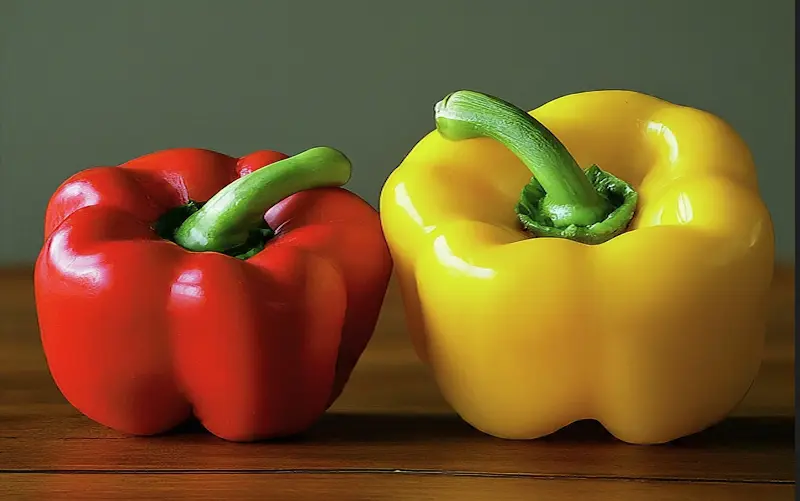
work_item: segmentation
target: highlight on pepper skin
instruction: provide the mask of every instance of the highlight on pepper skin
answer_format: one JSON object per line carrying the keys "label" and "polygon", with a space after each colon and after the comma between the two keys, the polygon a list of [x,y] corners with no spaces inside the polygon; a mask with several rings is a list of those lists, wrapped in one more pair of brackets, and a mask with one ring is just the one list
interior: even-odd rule
{"label": "highlight on pepper skin", "polygon": [[45,219],[45,243],[37,260],[35,274],[36,307],[47,365],[60,391],[73,406],[94,421],[124,433],[146,435],[166,432],[194,416],[212,433],[226,440],[247,441],[295,434],[311,426],[339,396],[372,335],[391,274],[392,263],[375,208],[342,187],[351,178],[351,161],[334,148],[316,147],[290,157],[275,151],[258,151],[239,159],[203,149],[175,149],[152,153],[119,166],[87,169],[66,180],[51,198]]}
{"label": "highlight on pepper skin", "polygon": [[402,295],[410,334],[417,354],[431,369],[443,396],[465,421],[489,434],[511,440],[543,437],[577,420],[594,419],[622,441],[641,444],[664,443],[702,430],[725,418],[746,395],[759,370],[766,326],[766,297],[774,267],[774,238],[771,218],[759,194],[755,166],[745,142],[727,123],[712,114],[631,91],[594,91],[563,96],[527,113],[504,100],[474,91],[457,91],[434,106],[435,130],[426,135],[391,174],[381,191],[380,214]]}

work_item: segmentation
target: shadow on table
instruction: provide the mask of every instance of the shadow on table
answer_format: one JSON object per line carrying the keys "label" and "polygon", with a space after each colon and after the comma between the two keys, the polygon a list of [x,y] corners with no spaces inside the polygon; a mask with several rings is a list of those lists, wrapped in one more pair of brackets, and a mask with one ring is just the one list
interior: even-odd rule
{"label": "shadow on table", "polygon": [[[272,440],[268,442],[291,443],[329,443],[446,442],[506,441],[482,433],[454,415],[386,415],[364,414],[327,414],[307,432],[291,437]],[[754,418],[738,417],[726,420],[700,433],[677,440],[664,446],[687,448],[699,448],[735,446],[794,447],[794,420],[786,417],[764,417]],[[586,420],[574,423],[548,436],[532,441],[540,444],[609,443],[622,443],[605,430],[599,422]],[[167,436],[178,437],[209,435],[198,422],[192,421],[177,429]]]}
{"label": "shadow on table", "polygon": [[329,414],[304,434],[292,438],[254,443],[230,443],[216,438],[195,422],[160,437],[137,438],[114,434],[91,437],[101,429],[86,420],[81,428],[84,436],[27,440],[23,437],[5,439],[5,449],[0,456],[0,470],[36,472],[79,472],[286,473],[395,473],[399,471],[433,474],[486,475],[599,478],[651,479],[754,482],[763,481],[794,482],[793,426],[790,419],[731,419],[705,432],[662,446],[629,446],[614,438],[595,422],[579,422],[543,439],[526,441],[501,440],[479,432],[454,416],[406,416]]}

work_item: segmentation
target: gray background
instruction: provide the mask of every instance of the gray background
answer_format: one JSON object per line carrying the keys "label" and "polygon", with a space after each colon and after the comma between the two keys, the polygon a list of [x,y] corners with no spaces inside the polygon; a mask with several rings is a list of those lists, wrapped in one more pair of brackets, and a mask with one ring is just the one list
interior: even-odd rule
{"label": "gray background", "polygon": [[383,181],[420,137],[432,129],[432,105],[449,91],[467,87],[498,95],[529,109],[566,93],[601,88],[629,88],[711,111],[728,120],[749,143],[758,165],[761,188],[775,221],[779,257],[794,261],[794,143],[795,107],[794,0],[547,0],[529,1],[407,0],[403,1],[135,0],[0,0],[0,243],[0,265],[33,261],[42,242],[42,216],[49,196],[66,176],[91,165],[114,164],[159,149],[183,146],[206,147],[237,156],[264,147],[292,153],[323,143],[342,149],[354,161],[354,178],[348,186],[375,205]]}

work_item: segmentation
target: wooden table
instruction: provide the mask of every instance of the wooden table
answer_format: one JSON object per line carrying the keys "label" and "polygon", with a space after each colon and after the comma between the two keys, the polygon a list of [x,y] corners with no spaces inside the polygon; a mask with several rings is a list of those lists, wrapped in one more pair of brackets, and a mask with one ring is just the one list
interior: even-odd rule
{"label": "wooden table", "polygon": [[50,379],[40,348],[29,269],[0,272],[0,499],[227,499],[231,498],[390,500],[456,499],[460,500],[561,499],[638,500],[794,500],[794,375],[793,368],[794,296],[793,268],[779,269],[774,289],[773,312],[765,362],[758,381],[734,417],[706,432],[665,446],[631,446],[617,442],[594,423],[578,423],[546,439],[524,442],[498,440],[478,433],[454,416],[440,397],[427,371],[416,359],[407,340],[396,288],[391,287],[376,335],[343,396],[321,422],[302,437],[275,442],[251,444],[226,443],[191,425],[170,435],[146,439],[123,436],[88,421],[67,404]]}

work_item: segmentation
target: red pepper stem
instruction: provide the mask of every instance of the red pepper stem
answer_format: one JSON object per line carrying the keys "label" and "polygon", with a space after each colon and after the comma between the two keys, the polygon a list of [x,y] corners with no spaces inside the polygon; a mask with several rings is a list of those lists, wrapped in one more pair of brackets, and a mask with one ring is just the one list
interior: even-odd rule
{"label": "red pepper stem", "polygon": [[244,244],[253,230],[263,225],[264,215],[269,208],[291,195],[309,189],[344,185],[349,181],[351,174],[351,163],[344,154],[335,149],[327,147],[316,147],[275,163],[244,176],[231,183],[216,194],[199,210],[188,218],[175,233],[175,242],[191,251],[205,251],[224,252]]}

